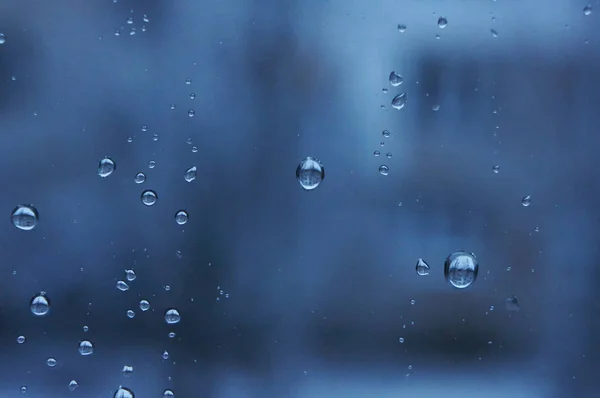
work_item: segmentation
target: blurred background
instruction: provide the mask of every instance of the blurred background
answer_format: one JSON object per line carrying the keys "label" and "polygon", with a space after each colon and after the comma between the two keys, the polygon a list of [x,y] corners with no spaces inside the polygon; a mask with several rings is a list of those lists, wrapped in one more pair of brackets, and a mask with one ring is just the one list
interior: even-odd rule
{"label": "blurred background", "polygon": [[[0,229],[2,397],[112,397],[121,385],[140,397],[161,397],[167,388],[177,397],[235,398],[488,397],[598,397],[600,357],[598,213],[597,161],[600,91],[600,1],[477,1],[157,0],[23,1],[0,0],[0,165],[3,188],[0,203],[6,218]],[[479,262],[479,278],[467,289],[455,289],[444,280],[443,260],[457,249],[475,253]],[[318,189],[305,192],[293,175],[299,162],[307,156],[318,158],[327,172]],[[23,232],[10,223],[10,212],[19,204],[33,204],[40,214],[36,229]],[[29,311],[30,299],[43,290],[52,305],[48,315],[36,317]],[[106,179],[98,176],[98,162],[108,155],[117,167]],[[139,196],[147,188],[158,194],[157,204],[145,207]],[[420,257],[432,267],[429,276],[418,276],[414,267]],[[165,310],[178,308],[182,322],[166,324]],[[79,355],[78,346],[83,339],[94,343],[93,355]],[[406,92],[407,103],[400,111],[391,106],[393,97]],[[177,210],[187,210],[190,220],[182,226],[174,221]],[[183,174],[196,165],[198,178],[188,184]],[[402,77],[402,85],[390,85],[391,71]],[[138,171],[147,175],[142,185],[133,181]],[[148,312],[138,308],[142,299],[151,303]],[[118,290],[117,281],[128,282],[130,290]],[[136,280],[127,281],[127,269],[135,270]],[[521,203],[530,194],[530,207]]]}

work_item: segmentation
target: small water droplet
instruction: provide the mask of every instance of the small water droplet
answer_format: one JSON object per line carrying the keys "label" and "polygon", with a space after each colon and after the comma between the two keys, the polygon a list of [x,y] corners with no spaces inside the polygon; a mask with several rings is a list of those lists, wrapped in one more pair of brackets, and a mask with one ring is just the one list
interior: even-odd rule
{"label": "small water droplet", "polygon": [[88,340],[84,340],[79,343],[79,347],[78,350],[81,356],[87,356],[93,354],[94,351],[94,347],[92,342]]}
{"label": "small water droplet", "polygon": [[296,178],[299,183],[303,189],[308,191],[313,190],[318,187],[325,177],[325,172],[324,168],[318,160],[314,158],[310,157],[305,157],[299,164],[296,169]]}
{"label": "small water droplet", "polygon": [[373,152],[373,155],[377,157],[378,156],[380,156],[380,151],[376,150]]}
{"label": "small water droplet", "polygon": [[119,387],[115,393],[114,396],[114,398],[135,398],[133,391],[125,387]]}
{"label": "small water droplet", "polygon": [[415,267],[417,275],[424,276],[429,275],[430,271],[430,266],[421,258],[419,258]]}
{"label": "small water droplet", "polygon": [[155,133],[154,135],[153,133],[153,141],[157,142],[159,138],[159,135]]}
{"label": "small water droplet", "polygon": [[473,254],[462,251],[457,251],[449,255],[445,261],[444,268],[444,274],[447,281],[453,286],[461,289],[466,288],[472,284],[476,280],[478,272],[478,262]]}
{"label": "small water droplet", "polygon": [[83,329],[84,332],[88,332],[89,331],[89,327],[86,325],[84,325],[82,329]]}
{"label": "small water droplet", "polygon": [[98,167],[98,175],[103,178],[107,177],[112,174],[115,169],[116,169],[116,165],[114,161],[111,159],[107,157],[106,157],[101,160],[100,161]]}
{"label": "small water droplet", "polygon": [[531,205],[531,196],[529,195],[527,195],[522,198],[521,203],[523,207],[527,207]]}
{"label": "small water droplet", "polygon": [[195,111],[192,109],[191,108],[188,112],[188,116],[191,118],[195,116]]}
{"label": "small water droplet", "polygon": [[156,203],[158,198],[156,193],[154,191],[150,190],[146,190],[142,192],[141,196],[141,200],[143,204],[147,206],[151,206],[155,204]]}
{"label": "small water droplet", "polygon": [[51,307],[50,301],[46,296],[45,292],[41,292],[33,297],[30,302],[30,309],[31,313],[37,316],[43,316],[47,315],[50,310],[50,305]]}
{"label": "small water droplet", "polygon": [[184,174],[184,178],[188,183],[194,181],[196,178],[197,174],[197,170],[196,166],[193,166],[186,170],[186,171]]}
{"label": "small water droplet", "polygon": [[139,173],[138,172],[134,178],[134,180],[136,184],[140,184],[146,181],[146,176],[144,173],[140,172]]}
{"label": "small water droplet", "polygon": [[163,398],[174,398],[174,394],[171,390],[167,389],[163,391]]}
{"label": "small water droplet", "polygon": [[400,344],[401,342],[401,344],[405,342],[405,339],[402,337],[401,336],[398,340]]}
{"label": "small water droplet", "polygon": [[437,112],[438,110],[439,112],[440,106],[439,104],[435,104],[432,106],[432,110]]}
{"label": "small water droplet", "polygon": [[189,96],[190,99],[193,100],[196,98],[196,94],[194,93],[190,93]]}
{"label": "small water droplet", "polygon": [[155,168],[156,164],[157,163],[153,160],[152,160],[150,161],[149,162],[148,168],[149,167],[151,169]]}
{"label": "small water droplet", "polygon": [[439,17],[438,22],[438,27],[442,29],[446,27],[448,23],[447,19],[444,17]]}
{"label": "small water droplet", "polygon": [[57,360],[55,358],[51,357],[47,359],[46,363],[48,367],[55,367],[57,364]]}
{"label": "small water droplet", "polygon": [[499,165],[495,165],[492,167],[492,171],[496,174],[498,174],[500,169]]}
{"label": "small water droplet", "polygon": [[136,278],[137,277],[135,271],[132,269],[129,269],[125,270],[126,279],[131,282],[132,280],[133,282]]}
{"label": "small water droplet", "polygon": [[176,337],[176,333],[175,332],[171,332],[168,334],[169,338],[174,338]]}
{"label": "small water droplet", "polygon": [[388,166],[384,165],[381,165],[379,168],[379,173],[384,176],[387,176],[389,174],[389,170]]}
{"label": "small water droplet", "polygon": [[398,24],[397,27],[397,28],[400,33],[404,33],[405,32],[407,28],[406,25],[402,24]]}
{"label": "small water droplet", "polygon": [[129,286],[126,282],[122,281],[118,281],[116,285],[117,289],[121,291],[125,291],[129,290]]}
{"label": "small water droplet", "polygon": [[382,92],[384,93],[388,93],[388,89],[386,88],[382,88]]}
{"label": "small water droplet", "polygon": [[392,156],[392,153],[391,152],[387,152],[386,155],[386,156],[389,160]]}
{"label": "small water droplet", "polygon": [[71,380],[68,385],[68,388],[70,392],[73,392],[78,386],[78,382],[75,380]]}
{"label": "small water droplet", "polygon": [[402,93],[394,97],[391,103],[392,107],[398,110],[402,109],[405,106],[407,102],[407,95],[406,93]]}
{"label": "small water droplet", "polygon": [[195,146],[193,146],[191,151],[194,153],[198,152],[198,148]]}
{"label": "small water droplet", "polygon": [[168,324],[176,324],[180,322],[181,318],[181,317],[178,310],[176,309],[170,309],[165,312],[165,322]]}
{"label": "small water droplet", "polygon": [[4,34],[2,33],[0,33],[0,44],[4,44],[6,42],[6,38]]}
{"label": "small water droplet", "polygon": [[133,310],[129,309],[130,310],[127,310],[126,314],[128,318],[133,319],[135,316],[135,312]]}
{"label": "small water droplet", "polygon": [[588,16],[592,14],[592,9],[591,5],[586,5],[583,9],[583,11],[584,15]]}
{"label": "small water droplet", "polygon": [[416,300],[414,299],[410,299],[410,303],[411,305],[415,305],[416,304]]}
{"label": "small water droplet", "polygon": [[189,218],[188,214],[185,210],[181,210],[176,213],[175,218],[177,224],[182,225],[186,224]]}
{"label": "small water droplet", "polygon": [[168,351],[165,350],[162,354],[162,358],[163,360],[167,360],[169,358],[169,354]]}
{"label": "small water droplet", "polygon": [[185,81],[186,84],[189,85],[192,83],[192,79],[191,78],[187,78]]}
{"label": "small water droplet", "polygon": [[382,132],[382,136],[385,138],[389,138],[391,135],[391,133],[387,130],[383,130]]}
{"label": "small water droplet", "polygon": [[24,394],[27,392],[27,388],[26,386],[22,386],[20,389],[20,391],[23,395]]}
{"label": "small water droplet", "polygon": [[508,311],[519,311],[520,309],[519,301],[518,301],[517,297],[513,295],[513,296],[506,298],[504,302],[505,302],[505,306]]}
{"label": "small water droplet", "polygon": [[131,16],[127,18],[126,23],[129,24],[133,24],[134,22],[134,18]]}
{"label": "small water droplet", "polygon": [[122,374],[124,377],[128,377],[132,374],[134,370],[133,366],[128,365],[124,365],[122,369]]}
{"label": "small water droplet", "polygon": [[28,205],[20,204],[12,211],[11,216],[11,221],[14,226],[19,229],[25,231],[29,231],[35,228],[39,220],[39,214],[36,208],[32,205]]}
{"label": "small water droplet", "polygon": [[146,125],[142,125],[141,127],[141,131],[144,132],[145,132],[149,129],[148,128]]}
{"label": "small water droplet", "polygon": [[403,79],[401,75],[400,75],[394,71],[392,71],[389,76],[389,81],[391,85],[395,87],[398,86],[403,83]]}
{"label": "small water droplet", "polygon": [[175,104],[171,104],[170,107],[171,110],[173,110],[177,107],[176,106]]}
{"label": "small water droplet", "polygon": [[145,13],[143,16],[143,22],[147,23],[151,22],[150,21],[147,15]]}
{"label": "small water droplet", "polygon": [[139,308],[144,312],[149,310],[150,308],[150,303],[146,300],[141,300],[139,303]]}
{"label": "small water droplet", "polygon": [[133,137],[128,137],[127,140],[128,143],[132,143],[133,141]]}
{"label": "small water droplet", "polygon": [[498,38],[498,34],[496,30],[492,29],[490,30],[492,37],[496,38],[497,36]]}
{"label": "small water droplet", "polygon": [[25,343],[26,339],[25,336],[22,335],[17,337],[17,342],[18,344],[22,344]]}

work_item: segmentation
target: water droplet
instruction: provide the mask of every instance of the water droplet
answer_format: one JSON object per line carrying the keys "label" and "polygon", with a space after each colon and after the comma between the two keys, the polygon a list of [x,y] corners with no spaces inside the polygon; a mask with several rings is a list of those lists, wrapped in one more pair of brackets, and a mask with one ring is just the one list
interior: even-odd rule
{"label": "water droplet", "polygon": [[139,303],[139,308],[144,312],[150,309],[150,303],[146,300],[141,300]]}
{"label": "water droplet", "polygon": [[0,44],[4,44],[6,42],[6,38],[4,34],[0,33]]}
{"label": "water droplet", "polygon": [[537,226],[533,228],[534,232],[539,232],[540,231],[540,227],[538,226]]}
{"label": "water droplet", "polygon": [[410,299],[410,303],[411,305],[415,305],[416,304],[416,300],[414,299]]}
{"label": "water droplet", "polygon": [[386,155],[386,156],[389,160],[392,156],[392,153],[391,152],[387,152]]}
{"label": "water droplet", "polygon": [[583,9],[583,11],[584,15],[588,16],[592,14],[592,9],[591,5],[586,5]]}
{"label": "water droplet", "polygon": [[68,385],[68,387],[69,391],[73,392],[78,386],[78,382],[75,380],[71,380]]}
{"label": "water droplet", "polygon": [[154,205],[157,201],[157,195],[154,191],[150,190],[146,190],[142,192],[141,199],[142,203],[147,206],[151,206]]}
{"label": "water droplet", "polygon": [[405,32],[407,28],[406,25],[402,24],[398,24],[397,27],[397,28],[400,33],[404,33]]}
{"label": "water droplet", "polygon": [[128,365],[124,365],[122,369],[122,374],[124,377],[128,377],[129,376],[133,373],[134,369],[133,366]]}
{"label": "water droplet", "polygon": [[384,93],[388,93],[388,89],[386,88],[382,88],[382,92]]}
{"label": "water droplet", "polygon": [[78,350],[81,356],[87,356],[93,354],[94,351],[94,347],[92,342],[88,340],[84,340],[79,343],[79,347]]}
{"label": "water droplet", "polygon": [[373,153],[373,155],[377,157],[378,156],[380,156],[380,152],[379,150],[375,150]]}
{"label": "water droplet", "polygon": [[496,174],[498,174],[500,169],[499,165],[495,165],[492,167],[492,171]]}
{"label": "water droplet", "polygon": [[145,13],[143,16],[143,22],[147,23],[151,22],[150,21],[147,15]]}
{"label": "water droplet", "polygon": [[51,357],[49,358],[48,358],[46,362],[47,366],[51,367],[55,367],[57,364],[57,360],[55,358]]}
{"label": "water droplet", "polygon": [[168,334],[169,338],[175,338],[176,334],[175,332],[171,332]]}
{"label": "water droplet", "polygon": [[25,343],[26,339],[25,336],[22,335],[17,337],[17,342],[18,344],[22,344]]}
{"label": "water droplet", "polygon": [[444,274],[447,281],[452,285],[457,288],[463,289],[468,287],[476,280],[478,272],[478,263],[474,254],[469,253],[462,251],[457,251],[449,255],[445,261],[444,268]]}
{"label": "water droplet", "polygon": [[136,184],[140,184],[146,181],[146,176],[144,173],[140,172],[139,173],[138,172],[134,178],[134,180]]}
{"label": "water droplet", "polygon": [[419,258],[418,260],[415,268],[418,275],[423,276],[429,275],[430,271],[430,267],[423,259]]}
{"label": "water droplet", "polygon": [[133,319],[135,316],[135,312],[133,310],[129,309],[130,310],[127,310],[126,314],[128,318]]}
{"label": "water droplet", "polygon": [[492,29],[490,30],[492,37],[496,38],[497,36],[498,38],[498,34],[496,30]]}
{"label": "water droplet", "polygon": [[187,78],[185,82],[187,84],[185,85],[190,85],[192,83],[192,79],[191,78]]}
{"label": "water droplet", "polygon": [[149,167],[151,169],[155,168],[156,164],[157,163],[153,160],[152,160],[150,161],[149,162],[148,168]]}
{"label": "water droplet", "polygon": [[162,354],[162,358],[163,360],[167,360],[169,358],[169,354],[168,351],[165,350]]}
{"label": "water droplet", "polygon": [[195,111],[192,109],[191,108],[188,112],[188,116],[191,118],[195,116]]}
{"label": "water droplet", "polygon": [[175,218],[177,224],[182,225],[183,225],[187,222],[189,218],[188,214],[185,210],[181,210],[176,213]]}
{"label": "water droplet", "polygon": [[126,279],[131,282],[132,280],[133,282],[136,278],[137,277],[135,271],[132,269],[127,269],[129,270],[125,270]]}
{"label": "water droplet", "polygon": [[149,129],[148,128],[146,125],[142,125],[141,127],[141,131],[144,132],[145,132]]}
{"label": "water droplet", "polygon": [[22,386],[20,389],[20,391],[23,395],[24,394],[27,392],[27,388],[26,386]]}
{"label": "water droplet", "polygon": [[116,165],[114,161],[108,157],[104,157],[99,163],[98,168],[98,175],[103,178],[107,177],[112,174],[115,169],[116,169]]}
{"label": "water droplet", "polygon": [[392,107],[398,110],[402,109],[405,105],[407,102],[407,95],[406,93],[402,93],[394,97],[391,103]]}
{"label": "water droplet", "polygon": [[133,137],[128,137],[127,140],[128,143],[132,143],[133,141]]}
{"label": "water droplet", "polygon": [[402,337],[401,337],[398,339],[399,343],[402,343],[400,344],[404,343],[405,339]]}
{"label": "water droplet", "polygon": [[193,166],[186,170],[186,171],[184,174],[184,178],[188,183],[191,182],[196,179],[197,174],[197,170],[196,166]]}
{"label": "water droplet", "polygon": [[509,297],[504,300],[506,309],[509,311],[519,311],[520,309],[520,305],[518,300],[516,296],[512,295],[514,296]]}
{"label": "water droplet", "polygon": [[130,16],[130,17],[127,18],[126,23],[129,24],[133,24],[134,22],[134,18]]}
{"label": "water droplet", "polygon": [[531,196],[529,195],[527,195],[522,198],[521,203],[523,207],[527,207],[530,206],[531,202]]}
{"label": "water droplet", "polygon": [[168,324],[176,324],[180,322],[181,318],[181,317],[177,309],[170,309],[166,311],[165,316],[165,322]]}
{"label": "water droplet", "polygon": [[444,28],[446,27],[448,22],[446,18],[444,17],[440,17],[438,20],[438,27],[443,29]]}
{"label": "water droplet", "polygon": [[83,326],[83,331],[86,332],[88,332],[89,331],[89,327],[86,325]]}
{"label": "water droplet", "polygon": [[389,138],[391,135],[391,133],[387,130],[383,130],[382,132],[382,136],[385,138]]}
{"label": "water droplet", "polygon": [[129,286],[126,282],[119,280],[116,285],[117,289],[121,291],[125,291],[129,290]]}
{"label": "water droplet", "polygon": [[440,106],[439,104],[435,104],[432,106],[432,110],[437,112],[438,110],[439,112]]}
{"label": "water droplet", "polygon": [[37,210],[34,206],[21,204],[16,207],[11,214],[11,221],[13,225],[17,228],[21,230],[27,231],[31,230],[35,228],[39,220],[39,215]]}
{"label": "water droplet", "polygon": [[174,398],[174,394],[171,390],[167,389],[163,391],[163,398]]}
{"label": "water droplet", "polygon": [[189,96],[190,99],[193,100],[196,98],[196,94],[194,93],[190,93]]}
{"label": "water droplet", "polygon": [[115,393],[114,396],[114,398],[135,398],[133,391],[125,387],[119,387]]}
{"label": "water droplet", "polygon": [[296,169],[296,179],[304,189],[308,191],[317,188],[322,181],[324,180],[325,176],[325,172],[324,168],[317,159],[311,157],[307,157],[300,162]]}
{"label": "water droplet", "polygon": [[176,106],[175,104],[171,104],[170,107],[171,110],[173,110],[177,107]]}
{"label": "water droplet", "polygon": [[51,305],[49,300],[44,292],[40,292],[40,293],[32,298],[30,304],[30,310],[34,315],[39,316],[43,316],[47,314],[50,310]]}
{"label": "water droplet", "polygon": [[171,289],[171,287],[169,285],[165,285],[164,287],[165,291],[170,291]]}
{"label": "water droplet", "polygon": [[389,174],[389,170],[388,166],[384,165],[381,165],[379,168],[379,173],[384,176],[387,176]]}
{"label": "water droplet", "polygon": [[398,86],[403,83],[403,79],[401,75],[398,74],[394,71],[392,71],[389,76],[389,81],[391,85],[395,87]]}
{"label": "water droplet", "polygon": [[154,135],[153,133],[153,141],[156,141],[154,142],[158,141],[159,137],[159,135],[155,133]]}
{"label": "water droplet", "polygon": [[195,146],[193,146],[191,151],[194,153],[198,152],[198,148]]}

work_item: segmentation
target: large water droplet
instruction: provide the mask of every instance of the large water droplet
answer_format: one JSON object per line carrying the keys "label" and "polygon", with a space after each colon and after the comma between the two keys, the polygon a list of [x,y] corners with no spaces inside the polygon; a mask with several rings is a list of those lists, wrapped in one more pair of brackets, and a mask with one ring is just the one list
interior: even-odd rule
{"label": "large water droplet", "polygon": [[405,93],[401,93],[393,98],[391,103],[392,107],[398,110],[402,109],[405,105],[407,102],[407,94]]}
{"label": "large water droplet", "polygon": [[138,172],[134,178],[134,180],[136,184],[140,184],[146,181],[146,176],[144,173],[140,172],[139,173]]}
{"label": "large water droplet", "polygon": [[11,221],[13,225],[17,228],[21,230],[27,231],[32,230],[36,226],[39,219],[39,215],[37,210],[34,206],[30,205],[25,205],[21,204],[16,207],[13,211],[11,215]]}
{"label": "large water droplet", "polygon": [[318,187],[323,180],[325,176],[325,172],[324,168],[317,159],[311,157],[307,157],[299,163],[296,169],[296,178],[302,187],[306,190],[312,190]]}
{"label": "large water droplet", "polygon": [[474,254],[469,253],[462,251],[458,251],[449,255],[445,261],[444,268],[444,274],[447,281],[453,286],[461,289],[466,288],[472,284],[476,280],[478,272],[478,263]]}
{"label": "large water droplet", "polygon": [[136,278],[137,277],[135,271],[132,269],[127,269],[129,270],[125,270],[126,279],[131,282],[132,280],[133,282]]}
{"label": "large water droplet", "polygon": [[78,350],[81,356],[87,356],[93,354],[94,350],[94,347],[92,342],[87,340],[84,340],[79,343],[79,347]]}
{"label": "large water droplet", "polygon": [[448,22],[446,18],[444,17],[439,17],[438,22],[438,27],[443,29],[444,28],[447,26]]}
{"label": "large water droplet", "polygon": [[392,71],[389,76],[389,81],[391,85],[395,87],[398,86],[403,83],[403,79],[401,75],[400,75],[394,71]]}
{"label": "large water droplet", "polygon": [[430,271],[430,267],[423,259],[419,258],[416,265],[416,273],[421,276],[429,275]]}
{"label": "large water droplet", "polygon": [[147,206],[151,206],[154,205],[157,201],[157,195],[154,191],[150,190],[146,190],[142,192],[141,199],[142,203]]}
{"label": "large water droplet", "polygon": [[100,161],[98,167],[98,175],[103,178],[107,177],[112,174],[115,169],[116,169],[116,165],[114,161],[111,159],[107,157],[106,157],[101,160]]}
{"label": "large water droplet", "polygon": [[141,300],[139,303],[139,308],[144,312],[150,309],[150,303],[146,300]]}
{"label": "large water droplet", "polygon": [[49,312],[50,308],[50,302],[45,293],[41,292],[32,298],[30,302],[30,310],[34,315],[39,316],[44,316]]}
{"label": "large water droplet", "polygon": [[126,282],[122,281],[118,281],[116,285],[117,289],[121,291],[125,291],[129,290],[129,286]]}
{"label": "large water droplet", "polygon": [[25,343],[26,339],[25,336],[21,335],[17,337],[17,342],[18,344],[22,344]]}
{"label": "large water droplet", "polygon": [[186,171],[184,174],[184,178],[187,183],[191,182],[195,180],[197,175],[197,167],[195,166],[193,166],[186,170]]}
{"label": "large water droplet", "polygon": [[527,207],[531,205],[531,196],[529,195],[527,195],[523,197],[521,201],[522,206]]}
{"label": "large water droplet", "polygon": [[114,398],[135,398],[133,391],[125,387],[119,387],[115,393],[114,396]]}
{"label": "large water droplet", "polygon": [[165,316],[165,322],[168,324],[176,324],[180,322],[181,318],[181,317],[178,310],[176,309],[170,309],[166,311]]}
{"label": "large water droplet", "polygon": [[391,135],[391,133],[387,130],[383,130],[382,132],[382,136],[385,138],[389,138]]}
{"label": "large water droplet", "polygon": [[583,9],[584,16],[585,15],[587,16],[591,15],[592,11],[592,9],[591,5],[586,5]]}
{"label": "large water droplet", "polygon": [[384,176],[387,176],[389,174],[389,170],[388,166],[384,165],[381,165],[379,168],[379,173]]}
{"label": "large water droplet", "polygon": [[189,217],[188,213],[184,210],[181,210],[176,213],[175,218],[176,222],[180,225],[184,225],[188,221]]}

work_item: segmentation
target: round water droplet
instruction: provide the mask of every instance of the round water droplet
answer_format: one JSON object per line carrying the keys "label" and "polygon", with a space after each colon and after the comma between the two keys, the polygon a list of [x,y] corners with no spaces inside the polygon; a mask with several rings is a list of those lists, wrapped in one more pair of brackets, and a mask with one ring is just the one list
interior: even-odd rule
{"label": "round water droplet", "polygon": [[414,299],[410,299],[410,303],[411,305],[415,305],[416,304],[416,300]]}
{"label": "round water droplet", "polygon": [[150,162],[149,160],[149,165],[148,165],[150,169],[151,169],[155,168],[156,164],[157,163],[153,160],[151,160]]}
{"label": "round water droplet", "polygon": [[16,207],[13,211],[11,215],[11,221],[13,225],[17,228],[21,230],[28,231],[34,229],[37,224],[39,220],[39,215],[37,210],[34,206],[30,205],[25,205],[21,204]]}
{"label": "round water droplet", "polygon": [[171,390],[167,389],[163,391],[163,398],[174,398],[174,394]]}
{"label": "round water droplet", "polygon": [[313,190],[318,187],[320,183],[324,180],[325,176],[325,172],[324,168],[318,160],[311,157],[307,157],[300,162],[296,169],[296,178],[302,187],[304,189],[308,191]]}
{"label": "round water droplet", "polygon": [[138,172],[134,178],[134,180],[136,184],[140,184],[146,181],[146,176],[144,173],[140,172],[139,173]]}
{"label": "round water droplet", "polygon": [[499,165],[495,165],[492,167],[492,171],[496,174],[498,174],[500,169]]}
{"label": "round water droplet", "polygon": [[107,177],[112,174],[115,169],[116,169],[116,165],[114,161],[111,159],[107,157],[106,157],[101,160],[100,161],[98,167],[98,175],[103,178]]}
{"label": "round water droplet", "polygon": [[129,309],[130,310],[127,310],[126,314],[128,318],[133,319],[135,316],[135,312],[133,310]]}
{"label": "round water droplet", "polygon": [[194,93],[190,93],[189,96],[190,99],[193,100],[196,98],[196,94]]}
{"label": "round water droplet", "polygon": [[83,331],[86,332],[88,332],[89,331],[89,327],[86,325],[83,326]]}
{"label": "round water droplet", "polygon": [[165,350],[162,354],[162,358],[163,360],[167,360],[169,358],[169,354],[168,351]]}
{"label": "round water droplet", "polygon": [[135,271],[132,269],[127,269],[129,270],[125,270],[126,278],[130,282],[135,280],[137,276],[136,275]]}
{"label": "round water droplet", "polygon": [[149,129],[148,128],[146,125],[142,125],[141,127],[141,131],[144,132],[145,132]]}
{"label": "round water droplet", "polygon": [[153,141],[156,141],[154,142],[158,141],[159,137],[159,135],[155,133],[154,135],[153,133]]}
{"label": "round water droplet", "polygon": [[403,341],[405,341],[403,337],[400,337],[398,340],[400,344],[401,342],[401,344],[405,342]]}
{"label": "round water droplet", "polygon": [[142,203],[147,206],[151,206],[154,205],[157,201],[157,195],[154,191],[150,190],[146,190],[142,192],[141,199]]}
{"label": "round water droplet", "polygon": [[387,130],[383,130],[382,132],[382,136],[385,138],[389,138],[391,135],[391,133]]}
{"label": "round water droplet", "polygon": [[195,146],[193,146],[191,151],[194,153],[197,153],[198,152],[198,148]]}
{"label": "round water droplet", "polygon": [[188,116],[191,118],[195,116],[195,111],[192,109],[191,108],[188,112]]}
{"label": "round water droplet", "polygon": [[49,358],[48,358],[46,362],[47,366],[51,367],[55,367],[57,364],[57,360],[55,358],[51,357]]}
{"label": "round water droplet", "polygon": [[43,316],[47,314],[50,310],[50,302],[44,292],[42,292],[32,298],[30,304],[30,310],[34,315],[39,316]]}
{"label": "round water droplet", "polygon": [[17,337],[17,342],[18,344],[22,344],[25,343],[26,339],[25,336],[22,335]]}
{"label": "round water droplet", "polygon": [[529,195],[527,195],[522,198],[521,203],[523,207],[527,207],[531,205],[531,196]]}
{"label": "round water droplet", "polygon": [[185,82],[188,86],[189,85],[192,83],[192,79],[191,78],[187,78]]}
{"label": "round water droplet", "polygon": [[165,316],[165,322],[168,324],[176,324],[180,322],[181,318],[181,317],[177,309],[170,309],[166,311]]}
{"label": "round water droplet", "polygon": [[78,382],[75,380],[71,380],[68,385],[68,387],[69,391],[73,392],[78,386]]}
{"label": "round water droplet", "polygon": [[392,153],[391,152],[387,152],[389,153],[386,153],[386,156],[389,160],[392,156]]}
{"label": "round water droplet", "polygon": [[439,112],[440,106],[439,104],[435,104],[432,106],[432,110],[437,112],[438,110]]}
{"label": "round water droplet", "polygon": [[177,107],[176,106],[175,104],[171,104],[170,107],[171,110],[173,110]]}
{"label": "round water droplet", "polygon": [[150,303],[146,300],[141,300],[139,303],[139,308],[144,312],[149,310],[150,308]]}
{"label": "round water droplet", "polygon": [[133,391],[125,387],[119,387],[115,393],[114,396],[114,398],[135,398]]}
{"label": "round water droplet", "polygon": [[373,155],[377,157],[378,156],[380,156],[380,152],[379,150],[375,150],[373,154]]}
{"label": "round water droplet", "polygon": [[0,33],[0,44],[4,44],[6,42],[6,38],[4,34]]}
{"label": "round water droplet", "polygon": [[183,225],[187,222],[189,218],[188,214],[185,210],[181,210],[176,213],[175,218],[177,224],[182,225]]}
{"label": "round water droplet", "polygon": [[394,97],[391,103],[392,107],[398,110],[402,109],[405,106],[407,102],[407,95],[406,93],[402,93]]}
{"label": "round water droplet", "polygon": [[197,170],[196,166],[193,166],[186,170],[186,171],[184,174],[184,178],[187,183],[191,182],[195,180],[197,175]]}
{"label": "round water droplet", "polygon": [[423,259],[419,258],[418,260],[415,268],[418,275],[423,276],[429,275],[430,271],[430,267]]}
{"label": "round water droplet", "polygon": [[446,27],[448,22],[446,18],[444,17],[439,17],[438,22],[438,27],[443,29],[444,28]]}
{"label": "round water droplet", "polygon": [[175,332],[171,332],[168,334],[169,338],[175,338],[176,334]]}
{"label": "round water droplet", "polygon": [[129,290],[129,286],[126,282],[122,281],[118,281],[116,285],[117,289],[121,291],[125,291]]}
{"label": "round water droplet", "polygon": [[403,83],[403,79],[401,75],[400,75],[394,71],[392,71],[389,76],[389,81],[391,85],[395,87],[398,86]]}
{"label": "round water droplet", "polygon": [[588,16],[592,14],[592,9],[591,5],[586,5],[583,9],[583,11],[584,15]]}
{"label": "round water droplet", "polygon": [[384,165],[381,165],[379,168],[379,173],[384,176],[387,176],[389,174],[389,170],[388,166]]}
{"label": "round water droplet", "polygon": [[490,30],[492,37],[496,38],[497,36],[498,38],[498,34],[496,30],[492,29]]}
{"label": "round water droplet", "polygon": [[24,394],[27,392],[27,388],[26,386],[22,386],[20,389],[20,391],[23,395]]}
{"label": "round water droplet", "polygon": [[127,18],[126,23],[129,24],[133,24],[134,20],[134,18],[130,16],[130,17]]}
{"label": "round water droplet", "polygon": [[92,342],[88,340],[84,340],[79,343],[79,347],[78,350],[81,356],[87,356],[93,354],[94,351],[94,347]]}
{"label": "round water droplet", "polygon": [[461,289],[466,288],[472,284],[476,280],[478,272],[478,262],[473,254],[462,251],[458,251],[449,255],[445,261],[444,266],[444,274],[447,281],[453,286]]}
{"label": "round water droplet", "polygon": [[397,28],[400,33],[404,33],[405,32],[407,28],[406,25],[402,24],[398,24],[397,27]]}

